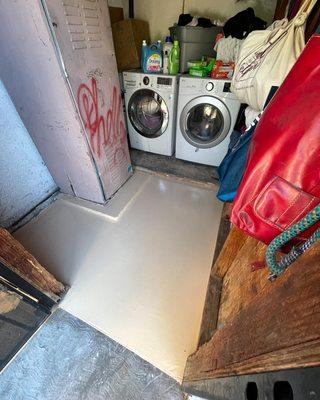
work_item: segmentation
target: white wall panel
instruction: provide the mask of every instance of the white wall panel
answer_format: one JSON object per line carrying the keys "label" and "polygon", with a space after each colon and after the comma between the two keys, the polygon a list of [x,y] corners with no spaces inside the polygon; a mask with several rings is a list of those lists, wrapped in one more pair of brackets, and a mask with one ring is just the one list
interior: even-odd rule
{"label": "white wall panel", "polygon": [[88,141],[104,187],[107,199],[128,179],[131,168],[120,88],[116,62],[108,8],[105,0],[83,0],[58,2],[54,0],[46,0],[49,15],[53,25],[54,32],[68,76],[71,88],[85,128]]}
{"label": "white wall panel", "polygon": [[81,123],[57,56],[40,0],[28,0],[14,1],[0,0],[1,11],[0,16],[0,50],[1,54],[0,75],[17,110],[22,120],[35,143],[56,183],[64,193],[73,194],[83,198],[103,203],[104,197],[99,180]]}

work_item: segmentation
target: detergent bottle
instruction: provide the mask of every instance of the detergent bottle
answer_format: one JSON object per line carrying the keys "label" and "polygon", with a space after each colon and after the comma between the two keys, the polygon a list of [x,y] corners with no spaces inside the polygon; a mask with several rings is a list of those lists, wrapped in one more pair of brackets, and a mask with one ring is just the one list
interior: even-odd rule
{"label": "detergent bottle", "polygon": [[161,41],[159,41],[149,46],[147,45],[146,41],[143,41],[142,46],[142,68],[145,73],[157,73],[161,72],[162,66],[162,48]]}
{"label": "detergent bottle", "polygon": [[169,59],[170,53],[172,49],[173,45],[171,36],[167,36],[165,42],[163,46],[162,52],[163,56],[163,73],[165,74],[169,74]]}
{"label": "detergent bottle", "polygon": [[178,40],[174,40],[173,48],[172,49],[170,53],[169,60],[169,74],[173,75],[177,75],[179,73],[180,61],[180,51],[179,42]]}

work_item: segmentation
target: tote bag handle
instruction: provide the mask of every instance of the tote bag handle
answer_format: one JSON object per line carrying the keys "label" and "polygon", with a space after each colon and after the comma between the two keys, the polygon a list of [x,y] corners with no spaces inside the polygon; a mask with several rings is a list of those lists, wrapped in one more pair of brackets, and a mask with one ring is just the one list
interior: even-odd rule
{"label": "tote bag handle", "polygon": [[[306,21],[317,1],[318,0],[305,0],[298,11],[294,18],[290,22],[286,19],[282,20],[282,24],[274,30],[273,30],[268,39],[268,42],[272,45],[280,39],[287,34],[287,33],[293,26],[299,29],[304,29]],[[300,42],[302,39],[302,35],[298,35],[299,43],[296,43],[295,48],[297,57],[300,53],[298,49],[305,46],[305,42]]]}

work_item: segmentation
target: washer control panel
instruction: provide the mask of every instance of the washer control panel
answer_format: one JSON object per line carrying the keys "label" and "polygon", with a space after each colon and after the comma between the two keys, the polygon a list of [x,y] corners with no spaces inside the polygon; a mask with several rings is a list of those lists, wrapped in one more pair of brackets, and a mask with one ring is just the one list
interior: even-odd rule
{"label": "washer control panel", "polygon": [[140,89],[145,89],[156,90],[160,92],[173,94],[176,93],[178,84],[178,76],[174,76],[159,74],[146,74],[142,72],[125,71],[123,74],[123,85],[125,90]]}

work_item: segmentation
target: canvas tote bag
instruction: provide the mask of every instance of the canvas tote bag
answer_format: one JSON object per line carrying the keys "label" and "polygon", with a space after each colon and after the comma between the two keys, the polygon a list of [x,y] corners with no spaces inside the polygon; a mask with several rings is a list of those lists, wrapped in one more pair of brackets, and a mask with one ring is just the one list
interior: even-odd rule
{"label": "canvas tote bag", "polygon": [[274,22],[267,30],[257,31],[250,33],[243,43],[241,48],[239,57],[235,69],[232,81],[231,90],[237,96],[240,101],[249,105],[256,111],[262,111],[266,100],[272,86],[280,86],[301,53],[305,45],[305,41],[304,37],[307,18],[311,11],[317,0],[305,0],[295,17],[290,22],[286,19]]}

